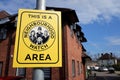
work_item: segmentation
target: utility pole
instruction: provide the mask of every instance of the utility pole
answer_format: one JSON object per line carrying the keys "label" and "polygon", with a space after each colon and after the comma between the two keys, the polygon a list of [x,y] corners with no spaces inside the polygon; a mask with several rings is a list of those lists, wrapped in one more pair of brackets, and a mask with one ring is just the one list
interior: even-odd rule
{"label": "utility pole", "polygon": [[[34,68],[33,71],[33,80],[44,80],[44,73],[42,69],[43,68]],[[45,10],[46,8],[45,4],[45,0],[37,0],[36,3],[36,9],[41,10]]]}

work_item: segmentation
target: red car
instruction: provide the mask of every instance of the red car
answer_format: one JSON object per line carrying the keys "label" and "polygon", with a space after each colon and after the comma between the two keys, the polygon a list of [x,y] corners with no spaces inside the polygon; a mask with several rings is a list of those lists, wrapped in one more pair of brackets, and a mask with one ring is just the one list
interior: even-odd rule
{"label": "red car", "polygon": [[7,77],[0,77],[0,80],[24,80],[26,78],[22,77],[14,76],[9,76]]}

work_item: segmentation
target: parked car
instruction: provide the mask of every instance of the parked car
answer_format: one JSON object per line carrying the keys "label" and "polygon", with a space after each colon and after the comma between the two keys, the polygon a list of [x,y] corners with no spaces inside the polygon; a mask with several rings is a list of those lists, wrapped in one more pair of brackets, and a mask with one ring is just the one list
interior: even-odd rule
{"label": "parked car", "polygon": [[97,70],[100,71],[104,72],[102,71],[108,71],[108,68],[106,67],[101,67]]}
{"label": "parked car", "polygon": [[0,77],[0,80],[25,80],[25,78],[24,77],[14,76],[8,76],[6,77]]}
{"label": "parked car", "polygon": [[95,71],[98,71],[99,67],[97,66],[94,67]]}
{"label": "parked car", "polygon": [[113,67],[109,67],[108,69],[109,73],[114,73],[115,71],[115,69]]}
{"label": "parked car", "polygon": [[95,68],[94,67],[90,67],[91,70],[94,71],[95,71]]}

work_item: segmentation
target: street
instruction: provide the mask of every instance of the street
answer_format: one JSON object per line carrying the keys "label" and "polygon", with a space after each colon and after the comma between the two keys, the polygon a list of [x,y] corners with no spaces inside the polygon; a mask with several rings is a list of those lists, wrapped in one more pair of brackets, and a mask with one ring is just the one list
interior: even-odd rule
{"label": "street", "polygon": [[[120,80],[120,72],[118,72],[118,71],[114,73],[104,72],[93,71],[92,74],[88,80]],[[96,74],[96,77],[93,76]]]}

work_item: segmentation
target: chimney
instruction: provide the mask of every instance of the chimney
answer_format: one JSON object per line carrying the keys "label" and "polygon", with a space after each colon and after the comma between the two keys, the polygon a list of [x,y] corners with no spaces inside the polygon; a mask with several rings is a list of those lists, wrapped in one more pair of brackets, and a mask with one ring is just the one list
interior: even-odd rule
{"label": "chimney", "polygon": [[112,56],[112,53],[109,54]]}
{"label": "chimney", "polygon": [[103,56],[103,53],[101,53],[101,56]]}

